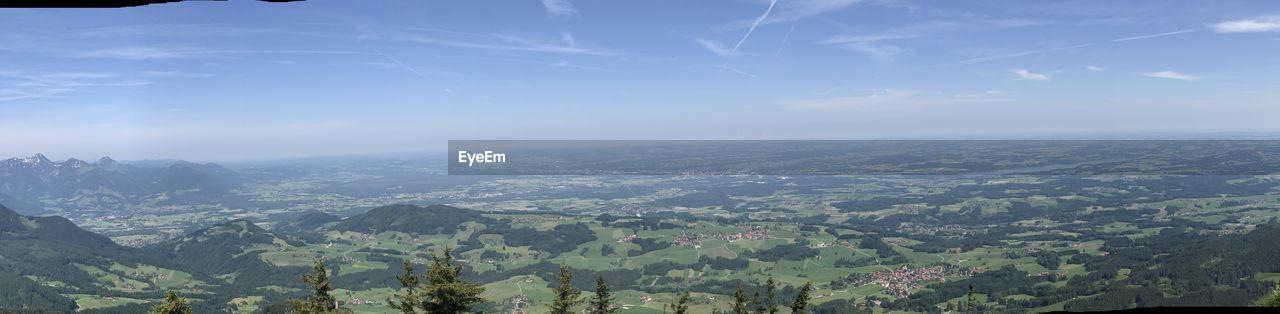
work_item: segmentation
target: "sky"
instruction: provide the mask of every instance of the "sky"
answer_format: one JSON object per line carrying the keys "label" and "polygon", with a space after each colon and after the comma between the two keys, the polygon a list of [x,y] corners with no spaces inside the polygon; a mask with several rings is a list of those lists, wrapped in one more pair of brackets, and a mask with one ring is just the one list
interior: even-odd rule
{"label": "sky", "polygon": [[0,158],[42,153],[52,158],[180,159],[218,161],[441,150],[448,139],[767,139],[988,138],[1055,135],[1240,132],[1280,133],[1280,1],[1269,1],[723,0],[584,1],[580,0],[480,1],[312,1],[283,3],[247,1],[174,3],[123,9],[0,9],[0,122]]}

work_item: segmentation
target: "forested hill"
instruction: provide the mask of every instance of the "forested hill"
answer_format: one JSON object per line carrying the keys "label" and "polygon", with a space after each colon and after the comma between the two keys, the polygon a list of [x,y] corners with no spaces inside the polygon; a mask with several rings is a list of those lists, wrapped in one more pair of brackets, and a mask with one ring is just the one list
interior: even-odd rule
{"label": "forested hill", "polygon": [[385,206],[372,209],[365,213],[347,218],[332,228],[336,230],[372,233],[394,231],[418,234],[450,234],[455,232],[459,226],[467,222],[473,222],[489,225],[497,220],[483,216],[480,212],[442,205],[435,205],[423,207],[402,204]]}
{"label": "forested hill", "polygon": [[272,229],[277,232],[298,232],[311,231],[330,223],[339,221],[343,218],[330,214],[317,211],[309,211],[289,220],[280,222],[275,224]]}
{"label": "forested hill", "polygon": [[0,204],[0,241],[10,242],[15,241],[37,241],[97,251],[119,249],[118,245],[106,237],[80,228],[66,218],[54,216],[46,217],[37,217],[23,216]]}
{"label": "forested hill", "polygon": [[132,250],[117,245],[106,237],[80,229],[67,219],[60,217],[32,217],[20,215],[0,204],[0,309],[75,310],[75,303],[51,288],[39,284],[29,278],[47,278],[67,283],[82,282],[92,282],[92,278],[83,272],[77,271],[74,264],[105,260],[120,256],[127,256]]}
{"label": "forested hill", "polygon": [[273,285],[290,286],[297,284],[297,274],[305,268],[282,265],[274,265],[264,260],[258,255],[262,252],[291,246],[289,242],[247,220],[237,219],[196,231],[176,240],[161,244],[156,249],[160,253],[171,258],[171,264],[175,267],[191,273],[213,277],[231,274],[236,278],[228,289]]}

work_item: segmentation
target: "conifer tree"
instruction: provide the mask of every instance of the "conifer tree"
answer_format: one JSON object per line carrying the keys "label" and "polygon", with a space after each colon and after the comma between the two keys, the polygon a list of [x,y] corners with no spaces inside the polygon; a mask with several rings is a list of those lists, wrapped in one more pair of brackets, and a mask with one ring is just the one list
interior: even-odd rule
{"label": "conifer tree", "polygon": [[550,306],[550,313],[555,314],[572,314],[572,308],[584,302],[579,297],[582,291],[572,287],[571,283],[572,279],[572,273],[566,265],[561,265],[557,277],[558,284],[554,289],[555,299]]}
{"label": "conifer tree", "polygon": [[[485,301],[479,296],[486,290],[477,284],[462,280],[461,276],[462,266],[454,264],[451,248],[445,248],[442,255],[432,254],[432,262],[425,275],[425,284],[419,291],[420,308],[426,313],[436,314],[441,313],[447,314],[466,313],[471,312],[471,307]],[[407,273],[406,278],[413,274]]]}
{"label": "conifer tree", "polygon": [[812,282],[808,282],[800,288],[796,297],[790,307],[792,314],[805,314],[809,313],[807,309],[810,298],[810,294],[813,289]]}
{"label": "conifer tree", "polygon": [[966,313],[975,311],[975,305],[974,287],[970,284],[968,291],[968,295],[966,307],[965,309]]}
{"label": "conifer tree", "polygon": [[758,314],[764,314],[767,310],[761,300],[761,296],[758,290],[754,292],[750,305],[751,313]]}
{"label": "conifer tree", "polygon": [[765,309],[766,309],[765,313],[770,314],[776,314],[779,312],[776,297],[777,283],[771,275],[766,282],[766,294],[764,302]]}
{"label": "conifer tree", "polygon": [[421,296],[418,291],[420,280],[414,273],[414,269],[410,263],[406,261],[403,264],[403,274],[396,277],[401,285],[406,291],[405,295],[395,294],[387,300],[390,307],[405,314],[411,314],[416,313],[416,308],[422,304]]}
{"label": "conifer tree", "polygon": [[748,304],[748,300],[746,294],[743,289],[739,286],[733,295],[733,299],[732,314],[749,314],[750,310]]}
{"label": "conifer tree", "polygon": [[313,260],[313,274],[303,274],[302,281],[308,285],[313,291],[311,295],[305,300],[290,300],[291,306],[291,312],[303,314],[316,314],[347,313],[344,310],[339,308],[336,299],[330,294],[333,288],[329,281],[329,271],[321,259],[317,258]]}
{"label": "conifer tree", "polygon": [[189,314],[193,313],[185,298],[181,298],[174,291],[166,291],[164,297],[163,303],[157,304],[150,309],[149,314]]}
{"label": "conifer tree", "polygon": [[675,303],[669,305],[672,311],[672,314],[688,314],[689,307],[688,305],[690,293],[686,291],[687,292],[682,293],[678,299]]}
{"label": "conifer tree", "polygon": [[589,314],[611,314],[617,311],[615,311],[612,306],[613,298],[607,283],[604,279],[602,275],[598,275],[597,277],[595,294],[591,300],[589,306]]}

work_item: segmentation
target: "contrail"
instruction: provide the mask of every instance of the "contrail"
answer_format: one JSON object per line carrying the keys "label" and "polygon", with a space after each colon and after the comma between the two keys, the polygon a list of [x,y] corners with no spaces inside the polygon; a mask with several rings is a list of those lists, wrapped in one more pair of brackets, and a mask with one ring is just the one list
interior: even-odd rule
{"label": "contrail", "polygon": [[763,14],[756,19],[750,27],[747,32],[741,40],[733,47],[732,52],[736,53],[738,49],[748,38],[752,33],[769,15],[776,4],[778,0],[770,0],[769,6]]}
{"label": "contrail", "polygon": [[428,76],[420,72],[413,67],[400,61],[400,60],[394,58],[376,49],[369,48],[379,55],[403,67],[413,73],[423,78],[429,79]]}
{"label": "contrail", "polygon": [[794,31],[795,27],[799,20],[794,20],[792,23],[787,33],[785,34],[779,47],[775,54],[775,57],[780,55],[789,38]]}
{"label": "contrail", "polygon": [[[778,0],[770,0],[769,5],[765,12],[761,16],[757,17],[744,35],[733,47],[730,52],[730,55],[736,54],[736,53],[739,48],[749,37],[753,32],[769,15],[776,4]],[[722,72],[728,63],[727,59],[724,64],[721,68]]]}
{"label": "contrail", "polygon": [[1145,35],[1122,38],[1111,40],[1111,42],[1121,42],[1137,40],[1148,39],[1169,36],[1187,33],[1198,31],[1198,29],[1186,29],[1177,31]]}

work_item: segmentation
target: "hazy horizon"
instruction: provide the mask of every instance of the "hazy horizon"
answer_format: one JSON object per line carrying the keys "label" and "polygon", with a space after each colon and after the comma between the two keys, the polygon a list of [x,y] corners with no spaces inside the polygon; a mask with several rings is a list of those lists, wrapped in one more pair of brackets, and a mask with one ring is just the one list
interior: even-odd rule
{"label": "hazy horizon", "polygon": [[13,157],[43,153],[52,158],[184,159],[202,161],[253,160],[397,152],[439,149],[449,139],[827,139],[1016,137],[1052,134],[1275,133],[1280,65],[1280,2],[1059,1],[1049,4],[1017,1],[801,0],[748,0],[721,2],[650,1],[621,3],[546,0],[508,3],[388,1],[376,7],[355,3],[183,2],[120,10],[3,10],[0,63],[0,135],[0,156]]}

